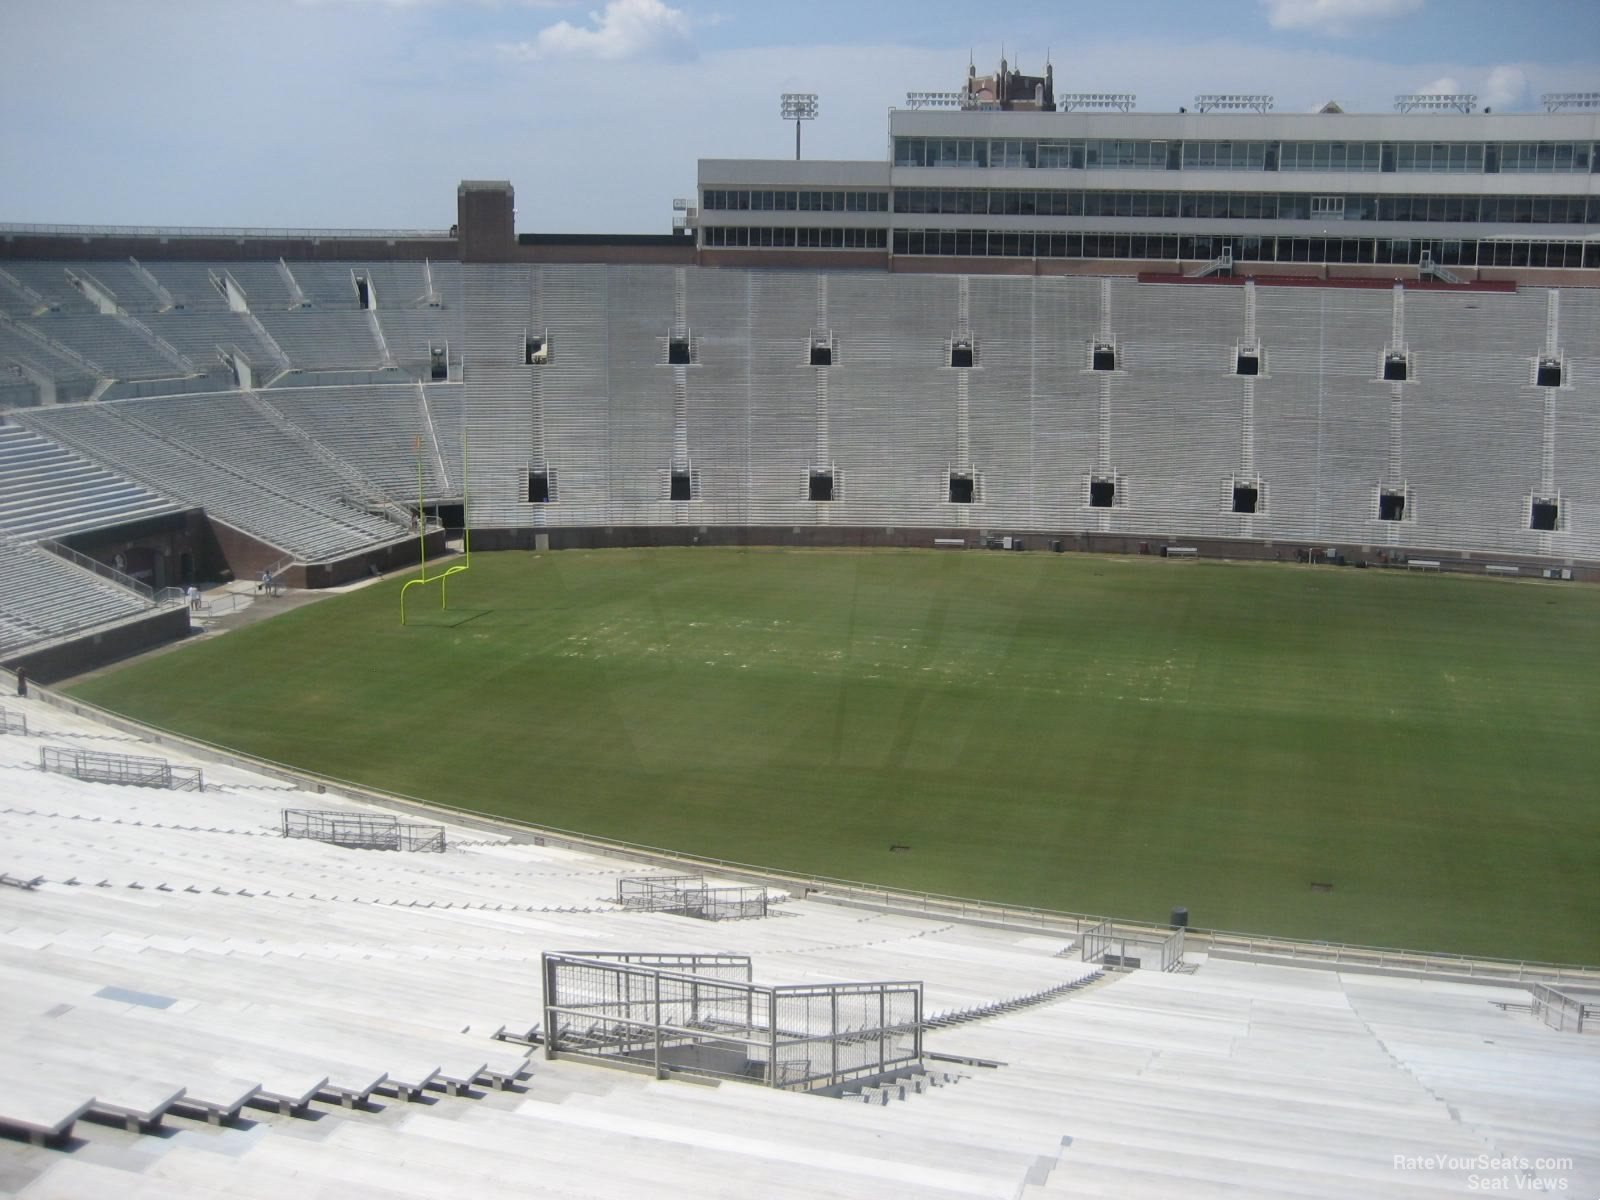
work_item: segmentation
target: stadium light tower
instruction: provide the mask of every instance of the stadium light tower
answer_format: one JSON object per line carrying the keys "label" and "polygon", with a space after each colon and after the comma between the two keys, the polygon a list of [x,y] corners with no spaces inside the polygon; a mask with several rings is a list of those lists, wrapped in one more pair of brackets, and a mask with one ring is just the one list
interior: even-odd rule
{"label": "stadium light tower", "polygon": [[781,111],[783,119],[795,121],[796,133],[796,148],[795,157],[798,162],[801,156],[801,122],[816,119],[818,109],[817,93],[784,93],[781,97]]}

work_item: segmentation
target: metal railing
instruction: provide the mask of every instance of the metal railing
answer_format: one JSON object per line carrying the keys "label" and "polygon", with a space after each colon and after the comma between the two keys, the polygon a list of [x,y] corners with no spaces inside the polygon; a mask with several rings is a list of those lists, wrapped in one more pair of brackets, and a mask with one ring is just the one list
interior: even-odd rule
{"label": "metal railing", "polygon": [[184,588],[165,587],[157,590],[117,569],[78,551],[54,539],[42,537],[36,543],[39,547],[138,595],[150,603],[158,606],[187,601]]}
{"label": "metal railing", "polygon": [[811,1091],[920,1066],[924,1024],[922,983],[914,981],[875,981],[765,986],[751,982],[749,957],[738,955],[651,956],[545,952],[542,956],[545,1054],[652,1071],[658,1077],[685,1074],[753,1083],[767,1087]]}
{"label": "metal railing", "polygon": [[[70,547],[52,538],[40,538],[34,544],[38,547],[81,568],[135,593],[148,602],[155,603],[154,590],[148,585]],[[7,542],[10,538],[0,539]]]}
{"label": "metal railing", "polygon": [[178,766],[160,758],[99,752],[66,747],[41,746],[39,769],[44,772],[64,774],[82,781],[204,792],[202,768]]}
{"label": "metal railing", "polygon": [[1586,1002],[1582,997],[1571,995],[1548,985],[1538,984],[1532,988],[1531,1012],[1548,1026],[1559,1031],[1576,1033],[1593,1032],[1600,1026],[1595,1023],[1600,1014],[1600,1003]]}
{"label": "metal railing", "polygon": [[616,887],[616,902],[625,909],[632,911],[662,912],[705,920],[758,919],[768,916],[768,895],[765,886],[710,886],[702,875],[646,876],[619,877]]}
{"label": "metal railing", "polygon": [[[45,688],[35,689],[42,702],[158,741],[169,741],[213,755],[222,761],[265,772],[314,790],[319,786],[382,803],[395,804],[458,820],[469,819],[499,829],[525,832],[535,844],[563,847],[686,871],[699,871],[784,889],[798,898],[807,897],[870,908],[1073,937],[1109,919],[1104,916],[916,891],[756,865],[595,836],[466,807],[450,807],[404,793],[386,792],[340,777],[320,774],[139,721]],[[1188,950],[1286,960],[1299,965],[1341,965],[1461,977],[1497,985],[1570,980],[1600,985],[1600,965],[1486,957],[1264,935],[1191,926],[1187,931]],[[1154,922],[1112,918],[1114,928],[1168,934],[1171,926]]]}
{"label": "metal railing", "polygon": [[446,833],[443,827],[400,822],[394,815],[332,810],[283,809],[281,815],[281,833],[284,838],[302,838],[321,841],[348,848],[363,849],[444,852],[446,848]]}
{"label": "metal railing", "polygon": [[1118,929],[1112,921],[1104,921],[1083,933],[1078,942],[1082,961],[1107,967],[1140,968],[1154,968],[1166,972],[1179,969],[1183,963],[1185,929],[1181,928],[1160,934],[1143,930]]}

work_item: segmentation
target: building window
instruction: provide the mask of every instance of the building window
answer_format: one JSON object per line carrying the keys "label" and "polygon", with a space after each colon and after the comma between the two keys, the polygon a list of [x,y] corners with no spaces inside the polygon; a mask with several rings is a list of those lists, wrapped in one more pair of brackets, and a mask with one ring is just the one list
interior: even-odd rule
{"label": "building window", "polygon": [[828,191],[810,190],[803,191],[775,190],[735,191],[720,189],[706,189],[702,196],[702,209],[708,211],[746,211],[884,212],[888,210],[888,193],[883,191]]}
{"label": "building window", "polygon": [[881,250],[887,247],[887,231],[880,228],[805,228],[762,226],[709,226],[702,226],[702,244],[708,248],[731,248],[754,247],[765,248],[852,249]]}

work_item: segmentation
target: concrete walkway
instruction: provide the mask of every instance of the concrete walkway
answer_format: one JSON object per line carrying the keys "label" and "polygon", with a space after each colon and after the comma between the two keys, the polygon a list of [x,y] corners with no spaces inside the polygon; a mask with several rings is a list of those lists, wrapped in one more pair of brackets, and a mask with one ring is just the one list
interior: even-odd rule
{"label": "concrete walkway", "polygon": [[[254,580],[236,580],[202,589],[202,611],[191,615],[191,631],[189,636],[71,678],[61,680],[54,686],[63,687],[94,678],[132,662],[170,653],[197,642],[266,620],[292,610],[338,595],[364,589],[394,575],[407,575],[416,571],[414,566],[325,589],[303,589],[281,588],[276,596],[259,592]],[[436,563],[447,563],[460,554],[460,540],[448,544],[448,553],[429,561],[430,572]],[[214,607],[226,609],[214,615],[208,610]]]}

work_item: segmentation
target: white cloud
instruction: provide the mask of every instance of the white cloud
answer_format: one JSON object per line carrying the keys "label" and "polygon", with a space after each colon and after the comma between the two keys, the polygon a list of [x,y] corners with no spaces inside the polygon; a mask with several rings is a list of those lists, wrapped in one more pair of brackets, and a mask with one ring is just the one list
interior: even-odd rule
{"label": "white cloud", "polygon": [[[294,6],[305,8],[329,7],[338,5],[354,7],[369,6],[381,8],[406,9],[441,8],[453,5],[460,5],[488,9],[498,9],[506,6],[504,0],[291,0]],[[539,8],[551,8],[572,7],[572,0],[515,0],[516,7]]]}
{"label": "white cloud", "polygon": [[541,30],[534,41],[500,46],[501,52],[512,58],[525,59],[567,57],[593,58],[605,61],[680,60],[694,57],[694,48],[690,39],[690,19],[684,11],[670,7],[660,0],[609,0],[603,11],[589,14],[590,25],[582,28],[564,20]]}
{"label": "white cloud", "polygon": [[1414,89],[1416,93],[1427,95],[1451,95],[1460,94],[1464,90],[1458,80],[1453,76],[1446,75],[1419,86]]}
{"label": "white cloud", "polygon": [[1422,8],[1423,0],[1260,0],[1273,28],[1287,30],[1302,30],[1334,36],[1345,36],[1359,32],[1366,26],[1410,13]]}
{"label": "white cloud", "polygon": [[1523,101],[1529,90],[1529,83],[1526,74],[1519,67],[1503,65],[1494,68],[1490,71],[1481,96],[1482,104],[1491,107],[1509,107]]}

